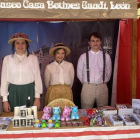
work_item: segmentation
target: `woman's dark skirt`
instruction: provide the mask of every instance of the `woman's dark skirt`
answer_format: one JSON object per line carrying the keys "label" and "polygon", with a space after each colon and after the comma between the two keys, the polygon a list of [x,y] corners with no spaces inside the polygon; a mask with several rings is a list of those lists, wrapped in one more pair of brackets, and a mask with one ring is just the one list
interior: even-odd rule
{"label": "woman's dark skirt", "polygon": [[8,100],[8,101],[10,105],[12,113],[14,111],[14,107],[19,106],[27,105],[26,104],[27,99],[30,95],[30,105],[32,106],[34,102],[35,88],[34,86],[36,85],[33,83],[29,83],[31,84],[22,85],[18,85],[10,84],[8,88],[9,93]]}

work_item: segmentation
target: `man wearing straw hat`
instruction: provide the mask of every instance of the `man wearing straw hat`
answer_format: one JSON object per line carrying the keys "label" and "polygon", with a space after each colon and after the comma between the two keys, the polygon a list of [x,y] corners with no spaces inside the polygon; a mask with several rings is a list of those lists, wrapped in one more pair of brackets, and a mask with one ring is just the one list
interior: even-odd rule
{"label": "man wearing straw hat", "polygon": [[67,57],[70,53],[70,49],[67,47],[62,43],[57,43],[52,49],[51,47],[49,54],[56,59],[55,60],[55,61],[50,64],[46,66],[45,73],[45,82],[47,90],[46,96],[45,99],[45,104],[43,105],[47,105],[47,104],[55,99],[62,98],[68,99],[72,101],[73,101],[73,96],[71,88],[73,84],[74,78],[74,71],[73,64],[69,62],[65,61],[66,55]]}
{"label": "man wearing straw hat", "polygon": [[3,61],[2,69],[1,82],[1,95],[3,99],[3,108],[5,112],[15,111],[14,110],[14,106],[19,106],[26,105],[27,98],[30,97],[30,105],[33,106],[31,105],[37,106],[38,109],[40,109],[40,94],[42,94],[42,83],[40,73],[39,65],[37,57],[35,55],[29,54],[29,44],[31,41],[28,36],[29,35],[20,32],[16,33],[11,36],[9,41],[8,42],[12,47],[12,54],[5,57]]}
{"label": "man wearing straw hat", "polygon": [[101,34],[98,32],[94,32],[90,34],[89,39],[89,43],[91,50],[81,55],[78,61],[77,70],[77,75],[83,86],[81,94],[81,108],[93,108],[93,106],[96,99],[96,101],[97,107],[101,106],[108,105],[108,93],[107,82],[110,80],[112,68],[111,59],[109,55],[103,51],[100,50],[101,46]]}

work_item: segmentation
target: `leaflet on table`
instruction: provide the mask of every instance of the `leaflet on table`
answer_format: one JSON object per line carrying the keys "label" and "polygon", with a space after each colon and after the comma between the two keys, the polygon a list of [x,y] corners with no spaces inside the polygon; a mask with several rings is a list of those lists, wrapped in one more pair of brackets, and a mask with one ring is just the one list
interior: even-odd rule
{"label": "leaflet on table", "polygon": [[135,119],[137,124],[140,124],[140,115],[136,114],[133,114],[133,118]]}
{"label": "leaflet on table", "polygon": [[115,114],[113,115],[109,115],[109,119],[111,123],[115,126],[123,126],[123,121],[120,117],[119,115]]}
{"label": "leaflet on table", "polygon": [[132,99],[132,103],[133,113],[140,115],[140,99]]}
{"label": "leaflet on table", "polygon": [[119,115],[122,119],[124,121],[125,125],[130,126],[136,125],[136,120],[134,119],[132,113],[131,115],[127,114],[122,114],[124,115]]}
{"label": "leaflet on table", "polygon": [[0,131],[7,130],[7,129],[10,124],[12,117],[0,117]]}

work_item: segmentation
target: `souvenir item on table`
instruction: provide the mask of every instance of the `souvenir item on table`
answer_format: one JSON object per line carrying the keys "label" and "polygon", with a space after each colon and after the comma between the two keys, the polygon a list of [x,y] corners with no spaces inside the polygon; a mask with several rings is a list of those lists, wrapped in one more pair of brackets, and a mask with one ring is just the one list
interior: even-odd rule
{"label": "souvenir item on table", "polygon": [[15,108],[14,106],[14,116],[20,116],[20,107],[16,106]]}
{"label": "souvenir item on table", "polygon": [[65,106],[72,107],[70,106],[75,106],[75,104],[71,101],[67,99],[63,98],[59,98],[57,99],[56,99],[50,102],[47,106],[52,107],[58,106],[61,107],[62,111],[63,110]]}
{"label": "souvenir item on table", "polygon": [[38,106],[33,106],[31,107],[32,109],[32,114],[34,117],[34,119],[37,119],[38,118],[37,107]]}
{"label": "souvenir item on table", "polygon": [[108,118],[107,117],[103,117],[103,122],[102,120],[103,124],[103,127],[108,127],[110,125],[107,124],[108,120]]}
{"label": "souvenir item on table", "polygon": [[20,108],[20,117],[26,117],[27,115],[27,108]]}
{"label": "souvenir item on table", "polygon": [[26,118],[26,127],[33,127],[34,118],[33,115],[28,115]]}
{"label": "souvenir item on table", "polygon": [[66,126],[72,126],[72,122],[66,122]]}
{"label": "souvenir item on table", "polygon": [[20,118],[20,127],[26,127],[26,118]]}
{"label": "souvenir item on table", "polygon": [[78,125],[80,126],[84,126],[84,121],[78,121]]}
{"label": "souvenir item on table", "polygon": [[39,119],[36,119],[34,122],[34,127],[37,128],[41,127],[41,125],[39,121]]}
{"label": "souvenir item on table", "polygon": [[60,107],[53,107],[53,116],[50,118],[53,120],[60,120],[60,114],[61,112]]}
{"label": "souvenir item on table", "polygon": [[90,109],[86,109],[87,115],[87,117],[91,119],[92,118],[93,118],[96,113],[96,110],[93,110],[91,107]]}
{"label": "souvenir item on table", "polygon": [[10,117],[0,117],[0,131],[6,131],[10,124],[12,118]]}
{"label": "souvenir item on table", "polygon": [[66,126],[66,122],[62,122],[62,120],[60,124],[61,127],[65,127]]}
{"label": "souvenir item on table", "polygon": [[132,114],[133,118],[135,119],[137,124],[140,124],[140,115],[136,114]]}
{"label": "souvenir item on table", "polygon": [[46,128],[47,126],[46,120],[42,120],[41,126],[42,128]]}
{"label": "souvenir item on table", "polygon": [[132,99],[132,103],[133,113],[138,114],[136,115],[140,116],[140,99]]}
{"label": "souvenir item on table", "polygon": [[116,104],[116,107],[118,111],[118,115],[129,114],[133,114],[133,109],[131,105],[127,104]]}
{"label": "souvenir item on table", "polygon": [[111,123],[115,126],[123,126],[123,121],[120,117],[120,116],[116,114],[116,116],[114,113],[113,115],[109,115],[109,119]]}
{"label": "souvenir item on table", "polygon": [[124,115],[119,115],[122,119],[124,121],[125,125],[130,126],[136,125],[136,120],[134,119],[132,114],[122,114]]}
{"label": "souvenir item on table", "polygon": [[30,98],[29,96],[26,103],[26,107],[29,108],[30,106]]}
{"label": "souvenir item on table", "polygon": [[102,126],[103,124],[101,116],[98,114],[96,117],[96,122],[98,123],[95,123],[99,126]]}
{"label": "souvenir item on table", "polygon": [[59,128],[60,127],[60,123],[59,120],[55,120],[55,125],[54,123],[55,128]]}
{"label": "souvenir item on table", "polygon": [[78,122],[72,122],[72,126],[78,126]]}
{"label": "souvenir item on table", "polygon": [[28,108],[27,109],[27,115],[32,115],[32,108],[30,107]]}
{"label": "souvenir item on table", "polygon": [[54,124],[50,118],[48,121],[47,127],[50,128],[54,127]]}
{"label": "souvenir item on table", "polygon": [[71,110],[69,107],[65,106],[61,117],[61,121],[66,121],[64,120],[69,121],[70,120],[70,116]]}
{"label": "souvenir item on table", "polygon": [[90,126],[94,126],[96,123],[96,117],[91,119],[90,120]]}
{"label": "souvenir item on table", "polygon": [[13,121],[13,128],[19,128],[20,126],[20,116],[14,116]]}
{"label": "souvenir item on table", "polygon": [[112,114],[117,114],[117,109],[115,107],[109,106],[104,106],[97,108],[102,111],[103,111],[103,115],[105,116],[114,115]]}
{"label": "souvenir item on table", "polygon": [[90,124],[89,118],[87,117],[83,117],[84,122],[86,126],[89,126]]}
{"label": "souvenir item on table", "polygon": [[71,117],[72,121],[74,119],[79,119],[78,110],[77,106],[71,106]]}
{"label": "souvenir item on table", "polygon": [[87,113],[86,109],[78,109],[78,113],[79,117],[87,117]]}
{"label": "souvenir item on table", "polygon": [[43,112],[43,115],[41,119],[49,120],[51,117],[51,107],[49,107],[45,106],[43,110],[44,114]]}

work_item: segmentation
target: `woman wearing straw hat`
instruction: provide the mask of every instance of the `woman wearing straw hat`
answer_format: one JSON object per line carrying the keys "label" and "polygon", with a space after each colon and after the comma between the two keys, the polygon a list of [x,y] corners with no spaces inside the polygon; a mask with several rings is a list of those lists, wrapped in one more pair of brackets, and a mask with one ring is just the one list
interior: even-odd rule
{"label": "woman wearing straw hat", "polygon": [[46,66],[45,73],[45,84],[48,90],[47,91],[45,99],[45,104],[43,105],[46,105],[53,100],[59,98],[63,98],[68,99],[72,101],[73,101],[73,96],[71,88],[73,84],[74,78],[74,71],[73,64],[64,60],[66,56],[68,56],[70,53],[70,49],[67,47],[62,43],[57,43],[52,49],[51,47],[49,54],[55,58],[55,61],[50,64]]}
{"label": "woman wearing straw hat", "polygon": [[8,42],[12,47],[12,54],[5,57],[3,61],[2,71],[1,80],[1,95],[3,98],[3,108],[5,112],[15,111],[14,110],[14,106],[19,106],[26,105],[27,98],[30,96],[30,105],[35,105],[39,110],[40,106],[40,94],[42,94],[42,83],[41,79],[39,66],[37,57],[34,55],[29,54],[29,44],[31,41],[28,36],[29,35],[20,32],[16,33],[11,36],[9,41]]}

